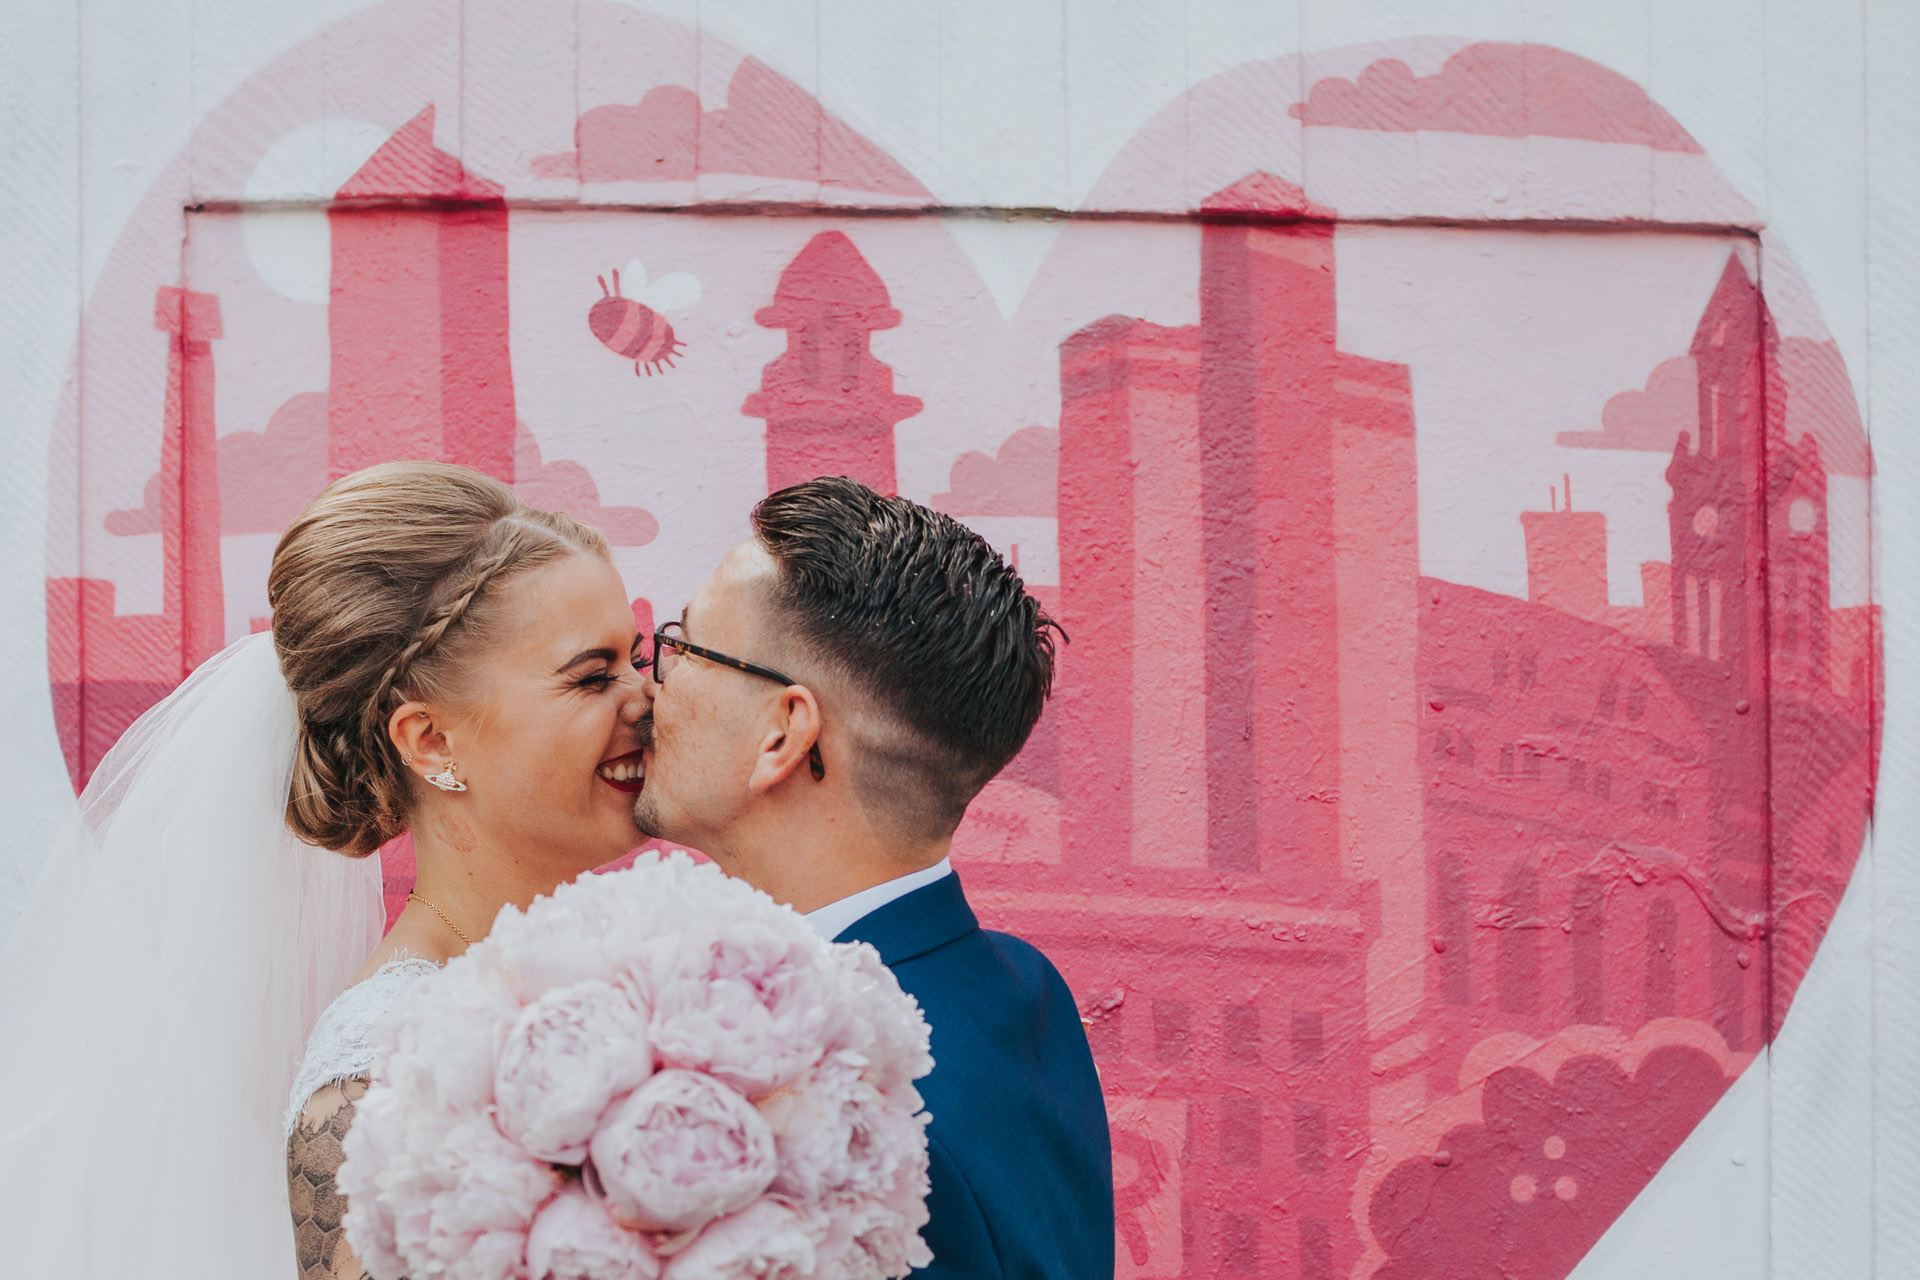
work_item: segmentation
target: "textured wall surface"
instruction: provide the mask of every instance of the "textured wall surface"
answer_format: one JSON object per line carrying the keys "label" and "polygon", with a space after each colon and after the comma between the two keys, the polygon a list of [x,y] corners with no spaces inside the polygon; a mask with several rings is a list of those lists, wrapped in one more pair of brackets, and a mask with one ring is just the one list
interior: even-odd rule
{"label": "textured wall surface", "polygon": [[[1054,702],[1025,753],[973,805],[954,852],[981,915],[1042,945],[1081,998],[1114,1123],[1120,1274],[1130,1277],[1896,1276],[1920,1267],[1920,941],[1915,758],[1920,362],[1909,200],[1916,193],[1920,22],[1904,5],[1717,0],[1599,6],[1522,3],[659,3],[402,0],[376,5],[90,0],[4,19],[10,313],[0,326],[6,449],[0,753],[0,934],[18,907],[44,839],[116,735],[212,651],[268,624],[264,574],[278,531],[329,478],[389,457],[459,460],[604,527],[641,616],[677,612],[771,487],[837,472],[952,512],[1008,554],[1070,634]],[[405,840],[384,853],[390,900],[412,883]]]}

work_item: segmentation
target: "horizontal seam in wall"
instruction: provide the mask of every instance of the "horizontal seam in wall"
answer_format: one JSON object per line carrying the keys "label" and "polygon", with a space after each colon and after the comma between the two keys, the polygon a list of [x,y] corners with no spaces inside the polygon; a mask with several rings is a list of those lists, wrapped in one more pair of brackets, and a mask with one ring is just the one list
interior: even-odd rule
{"label": "horizontal seam in wall", "polygon": [[1763,227],[1751,224],[1665,221],[1641,218],[1561,218],[1495,219],[1424,216],[1303,218],[1295,214],[1264,214],[1254,211],[1067,210],[1038,206],[920,205],[860,206],[773,201],[743,202],[656,203],[523,199],[478,201],[395,198],[337,202],[317,200],[209,200],[186,205],[183,212],[216,214],[391,209],[434,211],[504,207],[514,213],[646,213],[717,217],[822,217],[878,219],[934,217],[1013,221],[1048,221],[1284,225],[1315,224],[1361,227],[1599,233],[1657,233],[1757,239]]}

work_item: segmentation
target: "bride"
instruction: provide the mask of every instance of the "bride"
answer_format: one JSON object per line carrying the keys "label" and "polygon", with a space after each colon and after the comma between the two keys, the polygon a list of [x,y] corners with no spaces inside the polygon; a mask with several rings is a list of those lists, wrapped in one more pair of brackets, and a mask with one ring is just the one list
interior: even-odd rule
{"label": "bride", "polygon": [[[26,1277],[358,1277],[332,1178],[372,1056],[368,1033],[406,984],[484,937],[502,905],[520,905],[633,847],[640,702],[634,621],[602,536],[567,516],[523,507],[505,485],[461,466],[394,462],[336,481],[284,533],[268,576],[273,635],[248,637],[214,657],[124,735],[88,784],[71,835],[53,850],[0,960],[0,1242],[8,1274]],[[419,868],[415,890],[382,941],[378,847],[410,831]]]}

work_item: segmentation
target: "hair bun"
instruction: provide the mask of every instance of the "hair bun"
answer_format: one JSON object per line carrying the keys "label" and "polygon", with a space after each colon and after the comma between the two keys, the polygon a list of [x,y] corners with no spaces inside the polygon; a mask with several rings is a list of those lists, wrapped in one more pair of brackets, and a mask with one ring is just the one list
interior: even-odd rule
{"label": "hair bun", "polygon": [[302,723],[289,791],[288,820],[291,827],[307,842],[358,855],[371,853],[402,830],[403,814],[396,811],[389,798],[405,789],[400,778],[377,778],[363,764],[384,759],[384,753],[365,754],[358,733],[343,733]]}

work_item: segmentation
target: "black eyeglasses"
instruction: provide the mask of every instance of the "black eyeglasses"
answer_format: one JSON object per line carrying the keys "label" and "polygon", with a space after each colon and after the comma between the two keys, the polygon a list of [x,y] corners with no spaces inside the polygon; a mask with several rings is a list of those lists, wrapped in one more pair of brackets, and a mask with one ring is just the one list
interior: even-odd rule
{"label": "black eyeglasses", "polygon": [[[664,685],[668,671],[678,664],[680,655],[690,655],[785,686],[797,686],[800,682],[774,669],[731,656],[688,641],[678,633],[682,625],[678,620],[660,624],[653,636],[652,654],[638,665],[644,668],[651,666],[654,683]],[[817,743],[809,751],[809,769],[816,781],[824,778],[824,767]]]}

